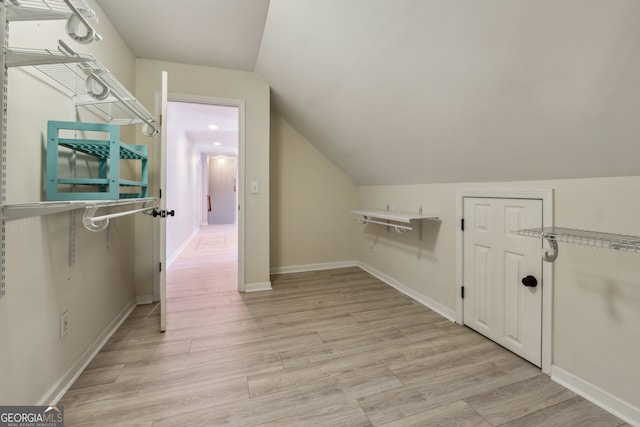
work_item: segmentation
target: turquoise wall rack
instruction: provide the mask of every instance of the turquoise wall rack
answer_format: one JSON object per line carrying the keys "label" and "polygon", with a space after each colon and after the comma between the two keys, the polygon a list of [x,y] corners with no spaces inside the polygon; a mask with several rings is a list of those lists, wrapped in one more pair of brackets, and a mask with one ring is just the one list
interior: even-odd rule
{"label": "turquoise wall rack", "polygon": [[[146,198],[148,194],[148,147],[141,145],[128,145],[120,142],[120,126],[111,124],[56,121],[48,121],[48,135],[46,169],[46,198],[53,201],[68,200],[113,200],[129,198]],[[61,177],[61,166],[60,155],[63,151],[68,155],[74,153],[83,153],[96,161],[97,176],[78,177],[78,176]],[[125,180],[120,178],[122,160],[141,161],[140,180]],[[91,139],[95,135],[108,137],[104,139]],[[75,168],[70,167],[69,174],[75,176]],[[69,150],[60,151],[62,146]]]}

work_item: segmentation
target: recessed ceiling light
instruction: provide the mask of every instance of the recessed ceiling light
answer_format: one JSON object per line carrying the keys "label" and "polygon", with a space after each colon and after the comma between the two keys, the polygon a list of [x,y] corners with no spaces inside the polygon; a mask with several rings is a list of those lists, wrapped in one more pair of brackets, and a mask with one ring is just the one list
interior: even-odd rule
{"label": "recessed ceiling light", "polygon": [[222,145],[221,142],[214,142],[213,145],[220,146]]}
{"label": "recessed ceiling light", "polygon": [[217,130],[218,128],[218,126],[214,124],[210,124],[212,125],[209,125],[209,129],[213,130]]}

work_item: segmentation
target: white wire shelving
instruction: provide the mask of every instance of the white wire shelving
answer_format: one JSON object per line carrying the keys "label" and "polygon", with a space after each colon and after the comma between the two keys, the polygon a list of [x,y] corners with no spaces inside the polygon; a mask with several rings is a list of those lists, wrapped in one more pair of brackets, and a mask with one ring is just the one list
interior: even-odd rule
{"label": "white wire shelving", "polygon": [[548,227],[544,228],[536,228],[519,230],[518,234],[525,236],[544,239],[549,243],[550,248],[545,255],[544,259],[550,262],[554,261],[558,256],[557,242],[563,242],[580,245],[631,252],[640,252],[640,237],[636,236],[576,229],[557,227]]}
{"label": "white wire shelving", "polygon": [[144,133],[148,136],[154,136],[158,131],[158,125],[153,115],[140,104],[137,100],[100,62],[90,55],[80,55],[74,52],[61,42],[59,51],[44,49],[20,49],[10,48],[6,49],[6,66],[11,67],[32,66],[50,78],[61,86],[73,96],[76,106],[84,107],[108,122],[121,125],[140,124],[145,126]]}
{"label": "white wire shelving", "polygon": [[[0,36],[3,53],[0,57],[0,68],[4,73],[0,90],[0,100],[4,100],[2,119],[0,170],[0,298],[5,294],[6,242],[5,224],[10,221],[69,211],[73,219],[76,210],[84,209],[83,226],[92,231],[104,230],[111,219],[135,213],[155,213],[156,198],[144,198],[113,200],[93,200],[20,203],[9,204],[6,199],[7,171],[7,103],[8,69],[12,67],[33,67],[47,76],[73,99],[76,106],[87,110],[104,121],[119,125],[142,124],[144,133],[148,136],[153,136],[159,132],[159,126],[154,118],[108,70],[92,56],[78,54],[60,40],[58,50],[21,49],[9,47],[9,23],[19,21],[66,20],[66,32],[72,41],[82,44],[96,42],[102,39],[92,23],[98,21],[97,16],[85,0],[0,0],[0,20],[5,24]],[[74,246],[74,227],[70,226],[70,246]],[[129,206],[112,213],[111,209],[119,206]],[[106,213],[98,215],[97,211],[106,207]]]}

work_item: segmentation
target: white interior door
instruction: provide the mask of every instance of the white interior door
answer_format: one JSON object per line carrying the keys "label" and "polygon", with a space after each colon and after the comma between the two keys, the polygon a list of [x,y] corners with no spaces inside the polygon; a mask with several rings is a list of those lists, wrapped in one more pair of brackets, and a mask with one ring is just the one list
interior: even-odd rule
{"label": "white interior door", "polygon": [[464,204],[463,268],[464,286],[463,308],[465,324],[536,365],[541,367],[542,333],[542,273],[541,244],[539,239],[531,239],[517,234],[518,229],[542,227],[543,221],[542,199],[509,199],[464,197]]}
{"label": "white interior door", "polygon": [[[166,212],[167,208],[166,203],[167,198],[165,193],[167,187],[166,183],[167,167],[167,133],[168,85],[168,73],[163,71],[162,73],[161,96],[161,108],[160,154],[159,171],[160,193],[159,208],[161,212]],[[167,327],[166,312],[167,303],[166,298],[166,270],[167,266],[166,259],[166,218],[163,214],[157,221],[159,229],[158,231],[159,237],[159,258],[160,262],[159,273],[160,315],[160,330],[165,332]]]}

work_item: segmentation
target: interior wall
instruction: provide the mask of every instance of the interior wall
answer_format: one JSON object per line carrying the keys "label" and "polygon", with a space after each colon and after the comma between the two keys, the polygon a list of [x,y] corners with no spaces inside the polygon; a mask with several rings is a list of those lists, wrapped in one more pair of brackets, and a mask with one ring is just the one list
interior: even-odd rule
{"label": "interior wall", "polygon": [[[59,391],[64,381],[98,338],[108,330],[109,325],[134,303],[134,284],[133,221],[129,216],[112,220],[109,231],[94,233],[86,230],[81,222],[83,212],[79,211],[72,227],[69,212],[8,222],[6,226],[6,294],[0,301],[0,343],[0,405],[49,404]],[[28,202],[44,200],[46,137],[48,120],[76,120],[75,108],[69,96],[55,89],[47,78],[36,72],[28,72],[23,69],[10,69],[8,90],[7,203]],[[56,49],[58,39],[63,40],[79,52],[93,54],[126,86],[133,90],[135,67],[133,56],[97,7],[100,20],[99,30],[105,39],[99,43],[81,45],[74,43],[66,34],[63,21],[10,23],[9,45],[15,47]],[[68,310],[69,332],[64,339],[60,339],[60,315]],[[75,229],[75,262],[70,266],[70,226]],[[133,143],[132,136],[136,130],[124,130],[122,140]]]}
{"label": "interior wall", "polygon": [[357,191],[355,184],[341,171],[318,151],[273,109],[271,119],[271,262],[273,269],[313,264],[330,263],[355,260],[355,248],[353,234],[353,221],[349,212],[356,207]]}
{"label": "interior wall", "polygon": [[167,263],[169,267],[182,249],[199,229],[201,199],[202,195],[201,170],[200,154],[190,142],[185,134],[171,125],[171,119],[169,115],[168,119],[167,152],[167,188],[166,192],[167,202],[167,210],[175,210],[175,215],[166,219],[167,232],[166,237]]}
{"label": "interior wall", "polygon": [[[240,201],[244,209],[245,219],[245,234],[244,238],[245,250],[245,284],[262,285],[269,282],[269,142],[270,89],[266,82],[256,73],[245,72],[142,59],[136,59],[136,96],[144,105],[153,105],[155,93],[161,88],[161,71],[167,71],[169,76],[168,89],[170,93],[199,96],[244,100],[246,105],[245,142],[244,203]],[[151,295],[153,288],[153,254],[147,242],[152,241],[152,225],[138,220],[136,224],[136,253],[139,257],[136,263],[136,295]],[[259,194],[250,194],[250,182],[258,182],[260,190]],[[150,182],[157,181],[157,177],[150,175]]]}
{"label": "interior wall", "polygon": [[[554,217],[556,226],[640,236],[640,225],[637,220],[638,201],[632,197],[640,186],[640,177],[621,177],[547,181],[459,184],[441,184],[402,186],[363,186],[358,189],[358,207],[365,209],[385,209],[388,203],[394,210],[416,212],[421,205],[425,212],[437,214],[442,221],[424,221],[424,240],[420,242],[415,230],[401,235],[386,231],[386,227],[374,225],[356,225],[357,254],[359,260],[455,313],[457,293],[461,284],[456,282],[456,192],[460,190],[494,189],[498,190],[555,189]],[[631,407],[640,408],[640,372],[637,368],[637,356],[640,352],[640,274],[640,255],[632,253],[559,243],[559,255],[554,265],[553,326],[553,367],[562,369],[587,384],[608,393]]]}

